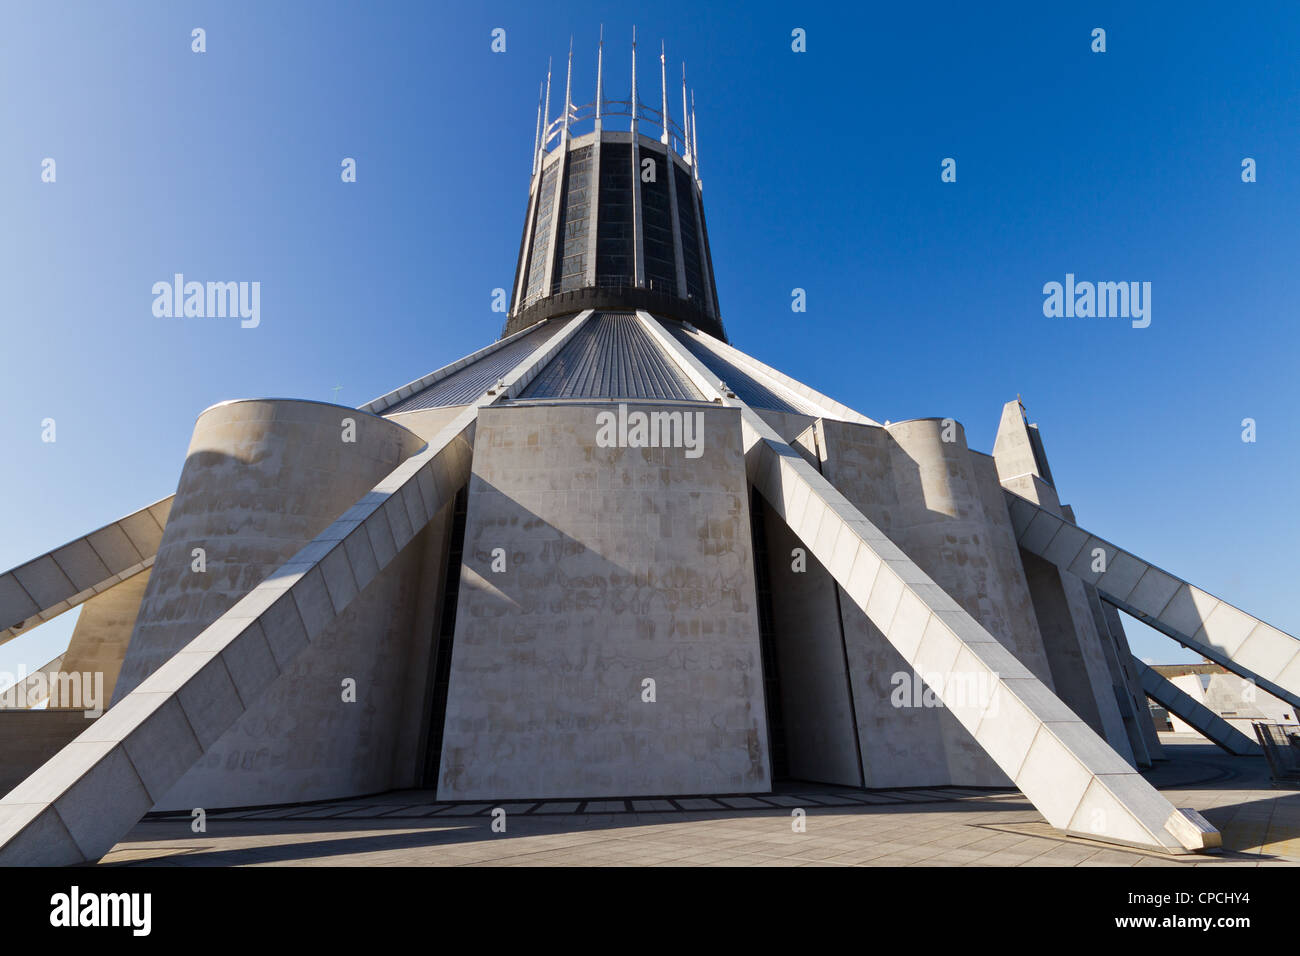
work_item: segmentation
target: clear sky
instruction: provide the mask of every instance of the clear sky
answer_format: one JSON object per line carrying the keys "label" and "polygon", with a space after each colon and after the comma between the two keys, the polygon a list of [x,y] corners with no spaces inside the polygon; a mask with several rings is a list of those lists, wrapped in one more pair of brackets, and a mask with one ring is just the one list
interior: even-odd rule
{"label": "clear sky", "polygon": [[[723,315],[733,344],[881,421],[940,415],[964,422],[971,447],[990,451],[1002,404],[1019,394],[1041,427],[1059,490],[1083,525],[1295,634],[1300,632],[1296,593],[1298,399],[1296,318],[1300,287],[1300,17],[1295,4],[739,4],[726,8],[664,0],[636,14],[645,53],[640,95],[658,103],[657,41],[665,39],[671,64],[685,57],[696,98],[705,199]],[[359,404],[491,342],[502,324],[491,290],[510,286],[524,212],[539,79],[575,36],[575,102],[592,98],[598,25],[606,24],[607,97],[626,96],[632,21],[624,4],[571,3],[83,2],[9,0],[0,14],[0,260],[4,372],[0,380],[0,568],[9,568],[174,491],[195,416],[220,399],[282,395]],[[261,282],[261,324],[154,317],[152,286],[178,272],[197,280]],[[1152,283],[1151,327],[1136,330],[1124,319],[1045,318],[1042,286],[1066,277]],[[0,648],[0,670],[43,664],[67,643],[72,614]],[[1194,659],[1165,638],[1131,627],[1135,653],[1161,662]],[[792,288],[807,289],[807,313],[790,312]],[[357,183],[340,182],[343,157],[357,160]],[[943,158],[957,160],[957,182],[940,182]],[[1244,157],[1256,159],[1258,182],[1241,182]],[[1106,53],[1091,52],[1093,28],[1106,29]],[[1258,441],[1240,440],[1245,417],[1257,420]],[[792,29],[806,30],[807,52],[791,51]],[[206,53],[191,52],[194,27],[206,30]],[[495,27],[506,29],[506,52],[489,49]],[[56,182],[41,182],[43,159],[55,159]],[[56,420],[56,442],[42,442],[43,419]]]}

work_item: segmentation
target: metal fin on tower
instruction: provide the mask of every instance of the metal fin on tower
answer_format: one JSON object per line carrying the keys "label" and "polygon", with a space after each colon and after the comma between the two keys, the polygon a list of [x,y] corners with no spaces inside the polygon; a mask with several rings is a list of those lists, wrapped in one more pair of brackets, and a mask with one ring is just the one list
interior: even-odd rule
{"label": "metal fin on tower", "polygon": [[542,128],[543,87],[539,82],[539,96],[537,108],[537,122],[534,145],[532,173],[535,175],[538,169]]}
{"label": "metal fin on tower", "polygon": [[636,44],[636,28],[634,24],[633,31],[631,62],[631,90],[629,96],[629,110],[631,118],[631,130],[634,135],[637,131],[638,106],[639,100],[637,89]]}
{"label": "metal fin on tower", "polygon": [[567,145],[569,125],[573,110],[571,94],[572,86],[573,44],[573,39],[571,35],[568,59],[564,111],[561,143],[562,147]]}
{"label": "metal fin on tower", "polygon": [[669,124],[669,110],[666,86],[666,52],[664,43],[661,39],[661,53],[660,57],[661,71],[662,133],[660,141],[670,148],[671,142]]}
{"label": "metal fin on tower", "polygon": [[543,114],[543,128],[541,150],[545,152],[549,136],[549,126],[550,122],[549,113],[550,91],[551,84],[552,62],[548,57],[548,65],[546,83],[545,102]]}
{"label": "metal fin on tower", "polygon": [[690,130],[692,165],[695,171],[695,177],[697,185],[702,185],[699,175],[698,168],[698,134],[695,116],[695,110],[694,91],[691,89]]}
{"label": "metal fin on tower", "polygon": [[[502,335],[512,335],[543,320],[589,306],[619,311],[645,307],[725,339],[720,319],[699,193],[693,102],[682,66],[682,111],[675,125],[668,86],[667,41],[660,40],[658,102],[642,101],[639,88],[637,28],[633,28],[628,94],[605,96],[604,28],[599,31],[594,99],[574,90],[574,35],[570,39],[560,113],[550,110],[554,63],[550,60],[543,85],[529,199],[510,307]],[[642,180],[650,160],[667,163],[667,176]]]}
{"label": "metal fin on tower", "polygon": [[686,67],[685,61],[682,61],[682,96],[683,118],[682,122],[683,130],[683,141],[682,145],[683,157],[689,165],[693,165],[691,158],[691,137],[687,104]]}
{"label": "metal fin on tower", "polygon": [[601,127],[603,96],[603,23],[600,28],[600,38],[598,44],[597,76],[595,106],[595,119],[597,132]]}

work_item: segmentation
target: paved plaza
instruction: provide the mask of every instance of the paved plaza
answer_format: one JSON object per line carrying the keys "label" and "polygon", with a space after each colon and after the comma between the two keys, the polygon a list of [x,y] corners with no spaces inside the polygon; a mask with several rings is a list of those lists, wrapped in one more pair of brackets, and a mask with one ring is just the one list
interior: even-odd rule
{"label": "paved plaza", "polygon": [[[374,797],[278,808],[209,813],[206,833],[192,833],[189,817],[147,817],[103,859],[102,865],[237,866],[807,866],[811,865],[924,866],[1276,866],[1300,864],[1300,793],[1271,789],[1263,757],[1230,757],[1191,734],[1161,734],[1169,758],[1145,775],[1175,806],[1199,809],[1223,834],[1222,854],[1174,856],[1146,850],[1129,850],[1069,836],[1050,827],[1019,792],[954,787],[881,791],[794,785],[762,796],[490,803],[439,803],[427,791],[399,791]],[[494,807],[505,809],[506,833],[492,832]],[[794,832],[792,811],[805,810],[806,832]]]}

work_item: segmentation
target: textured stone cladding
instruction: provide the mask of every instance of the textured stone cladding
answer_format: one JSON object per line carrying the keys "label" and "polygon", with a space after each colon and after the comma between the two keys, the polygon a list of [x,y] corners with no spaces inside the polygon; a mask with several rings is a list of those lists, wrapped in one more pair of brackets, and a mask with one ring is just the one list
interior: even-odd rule
{"label": "textured stone cladding", "polygon": [[[1046,662],[1023,575],[1011,557],[1006,509],[985,509],[991,477],[968,450],[961,426],[953,422],[946,436],[942,420],[916,420],[879,428],[823,420],[820,441],[825,476],[959,604],[1040,677],[1047,676]],[[905,681],[913,671],[855,605],[840,602],[867,787],[883,787],[951,784],[1004,785],[1007,779],[962,725],[944,708],[927,705]]]}
{"label": "textured stone cladding", "polygon": [[[586,797],[767,791],[771,781],[764,702],[747,483],[738,410],[703,404],[629,404],[629,411],[695,412],[702,416],[703,453],[692,459],[680,448],[598,447],[598,414],[617,406],[605,403],[488,408],[479,413],[438,793],[440,799]],[[645,679],[654,680],[655,702],[643,701]],[[493,571],[494,553],[505,556],[505,571]]]}
{"label": "textured stone cladding", "polygon": [[[205,411],[197,423],[175,498],[113,696],[119,700],[363,496],[424,442],[417,435],[384,419],[339,406],[302,401],[262,400],[225,403]],[[314,799],[385,788],[391,772],[391,745],[375,739],[394,735],[395,681],[402,680],[410,634],[408,605],[413,604],[419,545],[413,542],[404,554],[369,586],[328,634],[313,643],[251,709],[213,745],[159,807],[213,807]],[[357,681],[357,704],[343,703],[340,682],[349,677]],[[206,571],[193,570],[193,548],[205,550]],[[344,418],[355,421],[355,441],[344,441]]]}
{"label": "textured stone cladding", "polygon": [[[418,654],[419,636],[412,630],[420,583],[421,556],[427,530],[414,538],[345,610],[339,620],[315,639],[156,805],[160,810],[294,803],[367,794],[412,784],[412,770],[399,760],[399,741],[407,728],[418,727],[423,711],[422,701],[413,695],[406,679]],[[344,700],[343,680],[355,681],[356,700]]]}
{"label": "textured stone cladding", "polygon": [[[208,409],[198,419],[178,485],[177,492],[114,693],[114,702],[123,697],[340,515],[424,442],[414,433],[381,418],[330,404],[285,400],[227,402]],[[198,573],[193,570],[193,548],[204,548],[206,571]],[[344,442],[344,418],[356,421],[355,442]]]}

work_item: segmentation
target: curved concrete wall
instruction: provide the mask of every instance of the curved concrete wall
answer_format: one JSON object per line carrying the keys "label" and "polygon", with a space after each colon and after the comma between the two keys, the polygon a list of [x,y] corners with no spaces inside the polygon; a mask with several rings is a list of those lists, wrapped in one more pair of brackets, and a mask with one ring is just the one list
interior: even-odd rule
{"label": "curved concrete wall", "polygon": [[430,440],[462,414],[468,406],[446,406],[388,415],[386,419],[402,426],[417,434],[426,440]]}
{"label": "curved concrete wall", "polygon": [[[943,419],[921,419],[874,427],[824,420],[818,423],[816,441],[825,477],[903,550],[918,566],[1040,678],[1050,681],[1050,673],[1006,508],[1000,504],[996,473],[984,467],[967,448],[963,428],[954,421],[947,430]],[[880,787],[952,784],[983,785],[1006,784],[1006,778],[958,721],[908,678],[913,671],[858,608],[843,600],[840,608],[866,786]],[[987,508],[990,501],[1000,505],[1001,512]]]}
{"label": "curved concrete wall", "polygon": [[[118,701],[343,513],[424,443],[415,433],[377,416],[330,404],[288,400],[254,400],[224,403],[207,410],[198,418],[170,515],[113,694]],[[359,739],[376,729],[355,710],[334,717],[302,708],[302,695],[313,692],[288,686],[313,673],[330,682],[328,701],[342,704],[339,687],[344,676],[358,680],[360,702],[388,689],[375,686],[394,667],[388,659],[392,631],[400,632],[402,648],[410,636],[374,593],[409,589],[412,562],[399,561],[378,577],[347,613],[335,639],[317,643],[266,693],[276,704],[255,706],[208,751],[196,772],[218,766],[246,773],[203,776],[203,786],[193,786],[194,771],[178,784],[187,805],[205,807],[303,799],[303,778],[285,771],[311,762],[312,749],[339,753],[348,768],[325,767],[312,778],[322,789],[337,786],[354,765],[375,761]],[[340,643],[377,641],[366,656],[349,652]],[[193,571],[194,548],[206,551],[206,571]],[[352,435],[345,435],[345,418],[356,423]],[[341,756],[349,746],[357,749],[352,757]],[[343,706],[367,709],[370,703]]]}
{"label": "curved concrete wall", "polygon": [[[1221,845],[1221,834],[1193,810],[1174,808],[976,620],[753,411],[740,403],[747,470],[763,496],[802,540],[816,542],[811,547],[838,584],[916,672],[935,674],[942,704],[1053,827],[1107,841],[1171,851],[1208,850]],[[975,676],[990,692],[973,700],[947,677]]]}
{"label": "curved concrete wall", "polygon": [[[416,434],[382,418],[331,404],[286,400],[251,400],[219,404],[203,412],[197,421],[172,508],[112,699],[119,700],[323,529],[424,443]],[[206,572],[192,570],[193,548],[206,551]],[[355,442],[344,442],[343,419],[355,420]]]}
{"label": "curved concrete wall", "polygon": [[899,544],[945,591],[1006,646],[1039,678],[1051,686],[1050,670],[1034,614],[1032,599],[1019,564],[1014,533],[991,460],[968,449],[963,425],[950,419],[920,419],[891,424],[885,428],[894,442],[893,469],[898,504],[892,513]]}
{"label": "curved concrete wall", "polygon": [[[948,766],[944,743],[945,735],[960,732],[961,726],[947,710],[925,705],[910,677],[913,669],[858,606],[849,599],[828,608],[839,616],[857,724],[864,786],[879,788],[956,783]],[[897,509],[893,459],[896,449],[885,428],[820,420],[815,431],[800,437],[800,443],[811,452],[820,452],[821,469],[826,479],[872,522],[888,535],[896,536],[894,519]],[[829,573],[818,563],[809,562],[808,575],[830,578]],[[779,596],[778,574],[773,575],[774,602],[787,599]],[[809,618],[806,626],[825,630],[825,621]]]}
{"label": "curved concrete wall", "polygon": [[[995,528],[984,507],[982,484],[966,443],[964,428],[952,419],[916,419],[885,426],[895,446],[892,458],[897,503],[892,516],[896,543],[960,605],[1042,679],[1049,672],[1023,574],[1006,575],[995,544]],[[974,739],[961,728],[951,728],[944,734],[948,763],[955,780],[999,782],[1004,776]]]}

